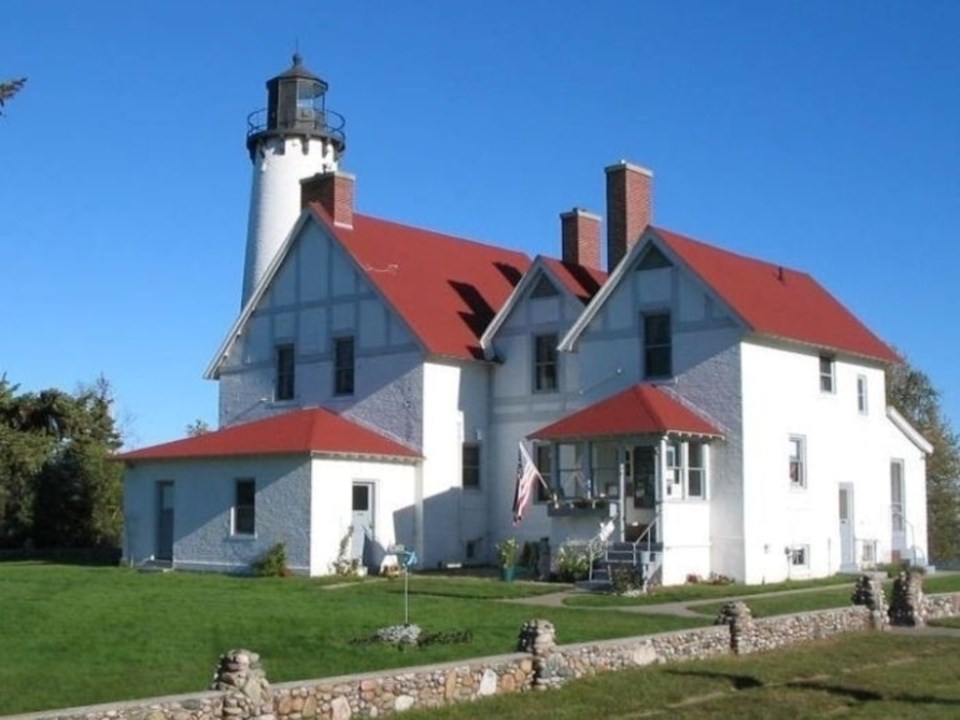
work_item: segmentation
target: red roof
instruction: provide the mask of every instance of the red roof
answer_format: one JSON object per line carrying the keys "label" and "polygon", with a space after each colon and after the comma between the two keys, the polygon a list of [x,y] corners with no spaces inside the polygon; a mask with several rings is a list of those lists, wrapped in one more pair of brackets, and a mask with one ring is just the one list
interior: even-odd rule
{"label": "red roof", "polygon": [[234,425],[201,435],[136,450],[118,455],[119,459],[126,461],[283,454],[308,454],[313,452],[415,458],[420,456],[413,450],[376,432],[323,408],[310,408],[290,412],[260,420]]}
{"label": "red roof", "polygon": [[592,298],[607,280],[608,274],[602,270],[574,264],[553,258],[542,256],[542,261],[551,270],[570,292],[586,303]]}
{"label": "red roof", "polygon": [[353,229],[333,225],[320,205],[313,203],[312,208],[366,272],[367,276],[405,321],[431,354],[463,359],[483,358],[478,339],[530,265],[530,259],[522,253],[357,214],[353,215]]}
{"label": "red roof", "polygon": [[808,274],[723,250],[666,230],[654,228],[664,242],[756,332],[847,352],[888,362],[899,361],[894,352]]}
{"label": "red roof", "polygon": [[664,434],[670,432],[721,436],[721,432],[714,426],[688,407],[658,387],[647,384],[639,384],[572,414],[533,433],[530,437],[537,439],[553,439],[603,437],[648,434]]}

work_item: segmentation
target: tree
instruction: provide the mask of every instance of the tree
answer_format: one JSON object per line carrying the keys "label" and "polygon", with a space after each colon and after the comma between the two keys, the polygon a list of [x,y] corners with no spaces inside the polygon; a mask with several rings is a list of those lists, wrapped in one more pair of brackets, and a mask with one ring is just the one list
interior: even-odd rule
{"label": "tree", "polygon": [[17,388],[0,375],[0,546],[17,547],[30,540],[41,546],[66,546],[87,547],[117,545],[121,530],[122,467],[110,457],[122,444],[111,414],[112,396],[109,384],[102,376],[89,386],[82,386],[72,395],[55,388],[38,393],[19,393]]}
{"label": "tree", "polygon": [[7,81],[0,82],[0,115],[4,114],[2,109],[7,102],[23,88],[27,80],[26,78],[17,78]]}
{"label": "tree", "polygon": [[939,560],[960,557],[960,440],[941,410],[940,395],[926,374],[911,366],[908,361],[904,360],[888,369],[887,386],[888,403],[894,406],[933,446],[933,452],[927,459],[927,474],[928,540],[930,555]]}
{"label": "tree", "polygon": [[208,423],[203,420],[198,418],[186,426],[185,430],[187,437],[196,437],[210,432],[211,429]]}

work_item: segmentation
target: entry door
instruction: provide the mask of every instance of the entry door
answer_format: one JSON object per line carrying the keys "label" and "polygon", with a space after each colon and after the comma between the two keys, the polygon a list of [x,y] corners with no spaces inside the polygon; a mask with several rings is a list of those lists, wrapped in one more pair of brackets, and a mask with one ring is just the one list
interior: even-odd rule
{"label": "entry door", "polygon": [[174,483],[170,481],[162,481],[157,483],[157,543],[155,557],[158,560],[172,561],[173,557],[174,519]]}
{"label": "entry door", "polygon": [[362,565],[369,566],[371,562],[372,545],[375,534],[375,511],[374,482],[353,482],[352,494],[353,557],[361,560]]}
{"label": "entry door", "polygon": [[854,492],[851,484],[840,484],[839,489],[839,527],[841,558],[841,571],[856,570],[855,544],[854,533]]}

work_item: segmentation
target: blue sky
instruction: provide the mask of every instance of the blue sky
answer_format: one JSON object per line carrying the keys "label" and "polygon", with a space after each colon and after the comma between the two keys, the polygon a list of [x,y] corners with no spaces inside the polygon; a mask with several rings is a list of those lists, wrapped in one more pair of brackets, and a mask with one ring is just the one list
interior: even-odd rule
{"label": "blue sky", "polygon": [[200,377],[239,309],[251,166],[244,147],[246,114],[265,105],[264,80],[286,68],[297,42],[308,66],[329,81],[328,105],[347,117],[348,147],[342,168],[357,175],[357,205],[362,212],[537,253],[559,254],[559,213],[575,205],[603,212],[603,166],[624,158],[654,169],[656,223],[730,249],[809,271],[884,338],[931,376],[955,425],[960,422],[960,335],[957,331],[960,190],[960,2],[839,2],[437,2],[51,2],[16,0],[5,4],[0,78],[27,75],[29,83],[0,120],[0,246],[2,253],[0,371],[24,390],[74,387],[103,373],[113,385],[130,446],[176,438],[197,417],[216,424],[216,384]]}

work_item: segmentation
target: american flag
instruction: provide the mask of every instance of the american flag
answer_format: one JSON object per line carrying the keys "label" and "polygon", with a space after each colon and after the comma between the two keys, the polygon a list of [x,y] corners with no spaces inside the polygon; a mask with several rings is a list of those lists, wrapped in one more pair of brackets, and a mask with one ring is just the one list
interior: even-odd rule
{"label": "american flag", "polygon": [[545,483],[523,444],[522,440],[519,444],[515,491],[513,507],[513,524],[518,525],[522,520],[524,514],[533,502],[537,482]]}

